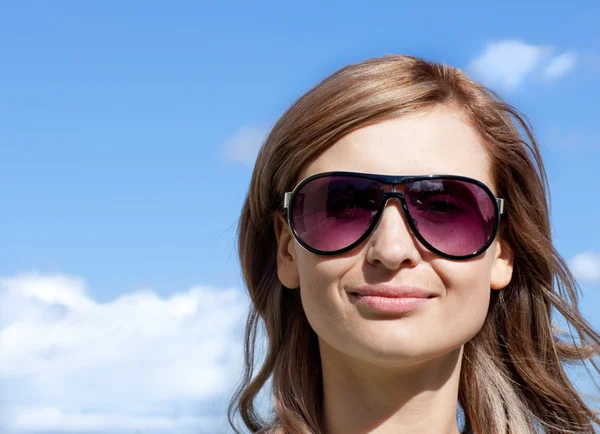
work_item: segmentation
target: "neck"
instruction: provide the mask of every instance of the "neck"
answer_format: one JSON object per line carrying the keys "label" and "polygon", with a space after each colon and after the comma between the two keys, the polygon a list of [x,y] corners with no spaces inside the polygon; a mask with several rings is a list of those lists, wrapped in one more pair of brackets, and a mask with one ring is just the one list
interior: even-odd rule
{"label": "neck", "polygon": [[410,366],[386,365],[372,363],[364,360],[349,359],[320,340],[320,348],[323,377],[324,415],[327,434],[389,434],[408,433],[415,434],[426,433],[457,434],[456,414],[462,347],[446,355]]}

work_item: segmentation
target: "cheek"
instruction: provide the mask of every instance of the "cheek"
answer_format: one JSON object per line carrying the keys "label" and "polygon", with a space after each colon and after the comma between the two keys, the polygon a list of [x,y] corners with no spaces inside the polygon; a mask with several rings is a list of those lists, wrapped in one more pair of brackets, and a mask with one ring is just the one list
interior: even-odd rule
{"label": "cheek", "polygon": [[443,321],[455,335],[461,336],[460,340],[469,341],[481,328],[487,315],[491,295],[490,284],[490,264],[486,257],[480,260],[461,263],[446,264],[448,267],[439,267],[438,274],[443,280],[446,291],[442,302],[444,307],[443,313],[445,317]]}
{"label": "cheek", "polygon": [[341,259],[329,260],[317,257],[307,252],[303,252],[296,256],[299,275],[301,299],[305,314],[313,329],[320,335],[324,331],[333,327],[338,327],[347,317],[345,302],[342,298],[340,282],[351,267],[348,260]]}
{"label": "cheek", "polygon": [[299,276],[300,286],[310,298],[326,298],[332,296],[332,292],[337,293],[341,281],[348,271],[352,269],[356,260],[349,257],[338,256],[330,258],[318,256],[306,251],[299,246],[295,246],[295,252],[296,264]]}

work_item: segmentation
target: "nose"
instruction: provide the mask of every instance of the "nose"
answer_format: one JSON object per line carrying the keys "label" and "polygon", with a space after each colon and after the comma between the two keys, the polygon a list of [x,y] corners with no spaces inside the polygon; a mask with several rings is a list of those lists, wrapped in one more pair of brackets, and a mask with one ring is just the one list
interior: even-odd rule
{"label": "nose", "polygon": [[418,240],[414,237],[406,220],[407,217],[404,212],[401,204],[399,198],[393,197],[387,201],[377,224],[374,230],[368,240],[367,251],[367,258],[368,262],[374,265],[381,264],[389,269],[396,270],[402,266],[413,267],[420,261],[420,254],[417,246]]}

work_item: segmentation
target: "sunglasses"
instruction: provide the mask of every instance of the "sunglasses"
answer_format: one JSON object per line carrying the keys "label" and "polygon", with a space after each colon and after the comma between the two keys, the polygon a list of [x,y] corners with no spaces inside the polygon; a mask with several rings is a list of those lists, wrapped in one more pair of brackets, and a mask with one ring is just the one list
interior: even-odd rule
{"label": "sunglasses", "polygon": [[376,226],[389,199],[398,199],[412,233],[429,250],[443,257],[458,260],[471,258],[484,252],[492,243],[498,231],[500,220],[504,207],[504,200],[496,197],[486,185],[475,179],[452,175],[393,176],[337,171],[317,174],[304,179],[290,192],[285,192],[283,209],[294,237],[306,250],[319,255],[336,255],[344,253],[356,247],[370,235]]}

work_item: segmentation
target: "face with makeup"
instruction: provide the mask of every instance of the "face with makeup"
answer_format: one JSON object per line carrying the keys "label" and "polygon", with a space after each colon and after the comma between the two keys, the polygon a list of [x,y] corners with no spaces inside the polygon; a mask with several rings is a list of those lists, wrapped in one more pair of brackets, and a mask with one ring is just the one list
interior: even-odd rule
{"label": "face with makeup", "polygon": [[[509,283],[512,273],[512,256],[498,237],[483,254],[467,260],[451,260],[433,253],[420,243],[411,232],[400,204],[391,199],[386,205],[375,230],[359,246],[341,255],[320,256],[306,250],[295,240],[283,219],[277,219],[275,225],[278,242],[278,277],[285,286],[300,291],[304,311],[311,326],[319,337],[321,348],[341,358],[352,358],[379,365],[408,366],[438,357],[458,349],[480,331],[485,320],[492,290],[501,290]],[[346,135],[304,168],[297,181],[314,174],[331,171],[346,171],[394,175],[417,175],[442,174],[466,176],[483,182],[496,194],[496,186],[492,183],[490,162],[477,132],[447,107],[435,109],[368,126]],[[430,298],[406,312],[390,313],[358,301],[355,294],[358,289],[377,286],[391,288],[417,288],[430,294]]]}

